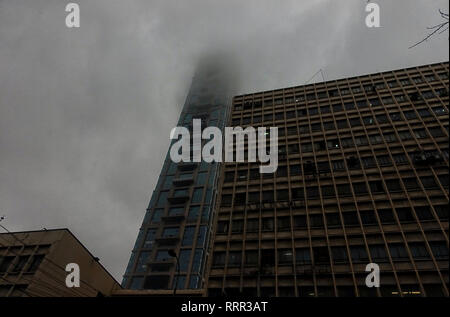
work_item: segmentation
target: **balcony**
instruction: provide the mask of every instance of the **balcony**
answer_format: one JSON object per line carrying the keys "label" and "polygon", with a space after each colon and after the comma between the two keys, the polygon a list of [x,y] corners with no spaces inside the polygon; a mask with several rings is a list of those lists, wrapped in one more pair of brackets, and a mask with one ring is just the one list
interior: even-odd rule
{"label": "balcony", "polygon": [[161,218],[164,222],[169,223],[178,223],[182,222],[185,218],[185,215],[183,214],[176,214],[172,215],[162,216]]}
{"label": "balcony", "polygon": [[163,236],[155,239],[155,243],[156,242],[161,246],[172,246],[176,244],[180,239],[179,235],[170,235],[166,236]]}
{"label": "balcony", "polygon": [[190,196],[189,195],[189,191],[188,189],[184,189],[182,190],[175,190],[172,196],[168,197],[168,201],[174,204],[180,204],[184,203],[189,200]]}
{"label": "balcony", "polygon": [[180,171],[192,171],[196,169],[198,165],[198,163],[188,162],[181,162],[183,163],[179,163],[177,166]]}
{"label": "balcony", "polygon": [[192,176],[184,177],[183,178],[182,175],[180,177],[173,180],[173,184],[176,186],[187,186],[192,184],[193,182],[194,181]]}

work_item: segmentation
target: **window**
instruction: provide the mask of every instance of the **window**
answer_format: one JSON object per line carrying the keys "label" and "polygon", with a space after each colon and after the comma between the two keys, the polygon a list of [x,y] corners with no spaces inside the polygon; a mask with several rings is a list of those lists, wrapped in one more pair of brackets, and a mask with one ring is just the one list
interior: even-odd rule
{"label": "window", "polygon": [[200,207],[198,206],[191,206],[189,210],[188,219],[189,221],[193,221],[197,220],[200,211]]}
{"label": "window", "polygon": [[410,132],[406,130],[402,131],[399,131],[398,133],[401,140],[404,141],[411,140],[412,138],[412,136]]}
{"label": "window", "polygon": [[[27,269],[27,272],[30,273],[35,272],[38,268],[45,256],[46,255],[40,254],[38,255],[34,255],[30,264]],[[1,268],[0,271],[1,272],[2,272]]]}
{"label": "window", "polygon": [[221,206],[231,206],[232,200],[232,195],[226,194],[227,195],[222,195],[221,202]]}
{"label": "window", "polygon": [[274,193],[271,189],[270,191],[263,191],[263,196],[262,198],[263,202],[273,202],[274,200]]}
{"label": "window", "polygon": [[335,193],[334,188],[333,186],[322,186],[321,188],[323,197],[329,198],[330,197],[335,197]]}
{"label": "window", "polygon": [[263,218],[262,221],[262,231],[274,231],[274,222],[273,218]]}
{"label": "window", "polygon": [[296,249],[296,263],[299,264],[304,264],[302,265],[310,264],[311,262],[310,250],[305,248],[306,249]]}
{"label": "window", "polygon": [[281,249],[283,250],[278,250],[278,263],[281,264],[292,264],[293,260],[293,253],[291,249]]}
{"label": "window", "polygon": [[163,191],[161,193],[160,191],[160,195],[159,198],[157,202],[157,206],[160,207],[164,207],[166,204],[167,203],[168,191]]}
{"label": "window", "polygon": [[317,164],[317,168],[320,174],[321,173],[327,173],[331,170],[330,167],[329,162],[325,161],[326,162],[318,162]]}
{"label": "window", "polygon": [[430,256],[426,248],[424,243],[410,243],[409,245],[413,258],[416,259],[421,260],[428,259],[431,257]]}
{"label": "window", "polygon": [[395,219],[394,217],[393,210],[391,209],[379,209],[378,212],[379,217],[382,224],[388,224],[395,223]]}
{"label": "window", "polygon": [[155,209],[152,216],[151,221],[152,224],[155,224],[160,222],[163,211],[163,209]]}
{"label": "window", "polygon": [[380,261],[381,262],[387,259],[387,253],[384,245],[370,245],[369,248],[372,259],[376,262],[376,261]]}
{"label": "window", "polygon": [[363,157],[362,159],[361,157],[362,163],[364,168],[371,168],[376,167],[376,163],[374,158],[372,157]]}
{"label": "window", "polygon": [[410,85],[411,83],[409,79],[407,78],[402,78],[404,79],[400,79],[400,81],[401,85],[406,86]]}
{"label": "window", "polygon": [[168,211],[168,216],[179,216],[184,214],[184,207],[171,207]]}
{"label": "window", "polygon": [[363,121],[364,125],[373,125],[374,123],[374,118],[371,116],[366,116],[368,117],[363,117]]}
{"label": "window", "polygon": [[198,173],[197,180],[196,179],[196,184],[199,186],[205,185],[206,183],[207,176],[207,172],[200,172],[202,173]]}
{"label": "window", "polygon": [[344,104],[345,110],[351,110],[355,109],[355,104],[352,102],[348,102]]}
{"label": "window", "polygon": [[319,190],[317,186],[309,186],[311,187],[307,187],[307,197],[310,199],[315,199],[319,197]]}
{"label": "window", "polygon": [[245,251],[245,265],[248,266],[253,266],[258,265],[258,251],[253,251],[254,250],[250,251]]}
{"label": "window", "polygon": [[276,193],[277,201],[288,201],[289,199],[289,191],[286,189],[280,189],[282,190],[277,190]]}
{"label": "window", "polygon": [[438,106],[440,107],[436,107],[432,108],[433,112],[437,115],[439,116],[446,115],[447,113],[446,109],[442,106]]}
{"label": "window", "polygon": [[390,244],[389,247],[390,252],[393,260],[408,260],[408,258],[409,258],[405,247],[404,244],[397,243],[395,244]]}
{"label": "window", "polygon": [[357,127],[362,125],[360,118],[352,118],[351,117],[350,122],[351,127]]}
{"label": "window", "polygon": [[332,228],[341,227],[341,223],[339,215],[340,214],[334,213],[330,214],[326,214],[327,229],[328,228]]}
{"label": "window", "polygon": [[323,125],[324,129],[327,131],[331,130],[335,130],[335,126],[334,122],[324,122]]}
{"label": "window", "polygon": [[428,206],[416,206],[418,207],[414,207],[415,213],[416,213],[419,220],[425,221],[429,220],[433,220],[434,218]]}
{"label": "window", "polygon": [[347,148],[354,147],[353,139],[351,138],[343,138],[342,140],[341,138],[341,143],[343,147],[343,148]]}
{"label": "window", "polygon": [[411,119],[415,119],[417,118],[416,113],[412,110],[410,111],[404,111],[403,113],[406,119],[411,120]]}
{"label": "window", "polygon": [[358,217],[356,212],[352,211],[353,212],[345,212],[343,213],[344,223],[346,227],[351,227],[360,225],[359,224],[359,222]]}
{"label": "window", "polygon": [[242,233],[243,231],[243,227],[244,223],[243,220],[233,220],[232,223],[232,233]]}
{"label": "window", "polygon": [[188,189],[178,189],[180,190],[175,190],[173,194],[173,197],[182,197],[189,196],[189,192]]}
{"label": "window", "polygon": [[142,288],[143,277],[133,277],[130,284],[130,289],[137,290]]}
{"label": "window", "polygon": [[366,250],[364,246],[350,246],[351,257],[353,262],[367,262],[369,258]]}
{"label": "window", "polygon": [[420,189],[420,187],[418,183],[416,178],[414,177],[410,177],[412,178],[404,178],[403,181],[405,186],[407,190],[408,191],[415,191]]}
{"label": "window", "polygon": [[366,136],[357,136],[359,137],[355,137],[355,142],[357,146],[364,146],[368,145],[369,142],[368,141]]}
{"label": "window", "polygon": [[201,249],[196,249],[194,255],[193,262],[192,260],[191,277],[191,282],[192,280],[192,273],[199,273],[200,269],[201,260],[203,256],[203,250]]}
{"label": "window", "polygon": [[335,264],[348,262],[347,251],[345,247],[333,247],[331,248],[333,260]]}
{"label": "window", "polygon": [[259,230],[259,219],[248,219],[247,222],[246,232],[250,233],[253,232],[258,232]]}
{"label": "window", "polygon": [[203,188],[196,188],[193,193],[191,202],[194,203],[200,203],[202,199]]}
{"label": "window", "polygon": [[332,161],[333,166],[333,170],[336,171],[343,171],[347,168],[345,168],[345,164],[343,160],[334,160],[336,161]]}
{"label": "window", "polygon": [[230,253],[229,251],[228,262],[228,266],[240,266],[242,257],[242,255],[241,251],[231,251]]}
{"label": "window", "polygon": [[421,109],[419,110],[418,111],[419,115],[423,118],[426,118],[431,117],[431,114],[429,110],[427,109]]}
{"label": "window", "polygon": [[388,119],[386,115],[376,115],[376,119],[379,124],[388,123]]}
{"label": "window", "polygon": [[342,120],[338,120],[336,121],[337,123],[337,127],[340,129],[346,128],[350,127],[348,125],[348,123],[346,119]]}
{"label": "window", "polygon": [[368,106],[368,104],[366,100],[361,100],[357,101],[357,107],[360,109],[369,107]]}
{"label": "window", "polygon": [[392,97],[383,97],[382,100],[383,104],[386,105],[390,105],[394,103],[394,101]]}
{"label": "window", "polygon": [[433,137],[444,137],[445,135],[441,128],[439,127],[431,127],[433,128],[428,128],[430,132]]}
{"label": "window", "polygon": [[418,139],[427,138],[428,136],[425,129],[415,129],[414,132],[415,135]]}
{"label": "window", "polygon": [[395,81],[390,81],[389,80],[388,85],[390,88],[394,88],[398,87],[398,82],[394,80]]}
{"label": "window", "polygon": [[220,234],[227,234],[228,232],[228,228],[229,222],[227,221],[219,221],[218,224],[217,229],[217,233]]}
{"label": "window", "polygon": [[315,124],[311,124],[311,131],[314,132],[318,132],[322,131],[321,123],[313,123]]}
{"label": "window", "polygon": [[426,99],[430,99],[435,98],[435,96],[433,92],[431,91],[426,91],[422,93],[423,98]]}
{"label": "window", "polygon": [[437,176],[439,177],[438,178],[440,182],[443,187],[448,188],[449,186],[449,175],[447,174],[441,174]]}
{"label": "window", "polygon": [[369,135],[369,139],[372,145],[380,144],[383,143],[383,140],[381,136],[377,134],[373,134],[375,135]]}
{"label": "window", "polygon": [[337,188],[339,196],[341,197],[352,196],[350,186],[346,184],[341,184],[343,185],[337,185]]}
{"label": "window", "polygon": [[426,189],[433,189],[438,188],[438,186],[434,178],[435,177],[430,176],[428,177],[420,177],[421,181],[423,185]]}
{"label": "window", "polygon": [[377,220],[374,211],[370,210],[371,211],[362,211],[360,212],[361,220],[364,225],[372,225],[377,224]]}
{"label": "window", "polygon": [[309,220],[310,218],[310,226],[314,228],[323,228],[324,226],[323,220],[323,216],[318,214],[313,214],[315,215],[310,215]]}
{"label": "window", "polygon": [[229,171],[231,172],[227,172],[226,171],[225,176],[224,182],[232,182],[234,181],[235,171]]}
{"label": "window", "polygon": [[[189,266],[191,250],[189,249],[187,250],[181,250],[180,253],[179,258],[180,270],[181,272],[185,272],[188,270],[188,266]],[[215,261],[216,261],[215,257],[214,260]]]}
{"label": "window", "polygon": [[328,149],[332,150],[333,149],[339,149],[340,147],[339,142],[336,138],[335,140],[331,140],[327,141],[327,145]]}
{"label": "window", "polygon": [[402,188],[398,179],[390,179],[385,181],[388,191],[393,192],[398,192],[402,191]]}
{"label": "window", "polygon": [[390,157],[387,155],[381,155],[383,156],[378,156],[376,157],[379,165],[382,166],[391,166],[392,164]]}
{"label": "window", "polygon": [[194,235],[195,231],[195,226],[189,226],[185,228],[184,234],[182,242],[182,246],[189,246],[193,244]]}
{"label": "window", "polygon": [[223,267],[225,264],[226,253],[224,252],[215,252],[213,258],[213,266],[216,267]]}
{"label": "window", "polygon": [[390,117],[392,121],[401,121],[403,120],[401,115],[399,114],[401,113],[396,112],[398,113],[390,113]]}
{"label": "window", "polygon": [[294,228],[297,229],[306,229],[307,227],[306,220],[306,216],[295,216],[294,219]]}
{"label": "window", "polygon": [[313,150],[313,148],[311,143],[306,143],[308,144],[303,144],[301,145],[301,149],[302,153],[306,153],[314,151]]}
{"label": "window", "polygon": [[247,170],[241,170],[237,171],[237,181],[243,181],[247,180],[247,176],[248,172]]}
{"label": "window", "polygon": [[317,115],[319,112],[317,107],[312,107],[314,108],[309,108],[308,111],[310,116]]}
{"label": "window", "polygon": [[169,228],[164,228],[162,235],[163,238],[171,237],[175,237],[179,235],[179,228],[177,227],[167,227]]}
{"label": "window", "polygon": [[407,208],[397,208],[396,211],[400,222],[404,223],[407,222],[414,222],[415,220],[410,208],[406,207]]}
{"label": "window", "polygon": [[375,99],[371,99],[370,98],[369,103],[372,107],[379,106],[381,103],[379,99],[377,98],[373,98]]}
{"label": "window", "polygon": [[385,193],[382,181],[370,181],[369,183],[370,189],[373,194],[380,193]]}
{"label": "window", "polygon": [[430,244],[434,257],[438,260],[448,260],[449,256],[449,250],[445,242],[435,241],[430,242]]}
{"label": "window", "polygon": [[150,252],[141,252],[137,262],[136,271],[138,273],[142,273],[146,271],[147,269],[147,264],[150,254]]}
{"label": "window", "polygon": [[435,205],[433,206],[439,218],[439,219],[444,220],[448,220],[449,216],[449,206],[448,204],[446,205]]}
{"label": "window", "polygon": [[408,164],[408,160],[406,155],[402,154],[393,154],[393,158],[395,162],[397,165]]}

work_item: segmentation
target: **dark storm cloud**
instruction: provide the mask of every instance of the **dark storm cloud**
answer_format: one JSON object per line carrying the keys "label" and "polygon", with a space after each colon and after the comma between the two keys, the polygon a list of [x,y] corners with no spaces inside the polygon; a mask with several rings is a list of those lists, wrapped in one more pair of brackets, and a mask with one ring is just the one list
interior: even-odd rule
{"label": "dark storm cloud", "polygon": [[151,193],[156,182],[168,145],[168,133],[176,122],[199,56],[211,50],[221,50],[230,53],[240,70],[240,93],[264,90],[303,84],[321,67],[328,79],[440,61],[448,60],[448,35],[444,34],[412,50],[407,48],[426,35],[426,28],[439,22],[438,7],[448,11],[448,1],[380,0],[382,29],[367,29],[365,23],[364,0],[321,1],[255,0],[114,1],[110,0],[78,1],[81,9],[81,29],[65,28],[64,0],[2,0],[0,4],[0,211],[7,216],[5,223],[11,230],[69,227],[120,281]]}

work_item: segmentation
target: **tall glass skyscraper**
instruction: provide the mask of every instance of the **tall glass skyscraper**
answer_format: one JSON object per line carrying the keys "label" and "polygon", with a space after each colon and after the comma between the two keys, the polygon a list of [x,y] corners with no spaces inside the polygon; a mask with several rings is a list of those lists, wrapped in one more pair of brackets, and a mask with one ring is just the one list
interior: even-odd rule
{"label": "tall glass skyscraper", "polygon": [[[138,290],[143,289],[161,290],[166,289],[195,289],[202,288],[210,238],[219,169],[217,163],[173,163],[170,157],[169,149],[157,184],[152,196],[129,261],[122,284],[125,288]],[[216,55],[203,58],[198,66],[177,125],[190,129],[192,135],[193,119],[201,119],[202,127],[215,126],[223,129],[230,111],[232,93],[231,88],[234,81],[230,80],[230,68],[225,59]],[[172,249],[179,258],[179,269],[177,266],[176,259],[171,252]],[[202,140],[203,145],[209,140]]]}

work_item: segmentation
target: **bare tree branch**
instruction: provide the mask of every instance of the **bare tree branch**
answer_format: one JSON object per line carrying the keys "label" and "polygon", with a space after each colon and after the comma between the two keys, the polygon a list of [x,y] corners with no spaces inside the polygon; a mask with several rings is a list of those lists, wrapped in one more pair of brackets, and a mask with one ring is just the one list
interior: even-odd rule
{"label": "bare tree branch", "polygon": [[433,30],[432,32],[427,35],[424,39],[418,42],[409,48],[410,49],[411,49],[427,41],[436,34],[441,34],[445,32],[449,29],[449,14],[444,12],[440,9],[438,10],[440,15],[445,21],[441,23],[431,27],[427,27],[428,30]]}

